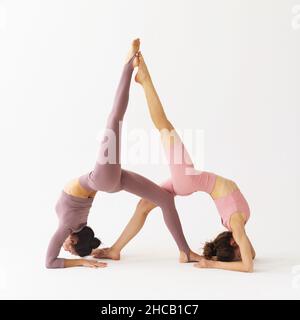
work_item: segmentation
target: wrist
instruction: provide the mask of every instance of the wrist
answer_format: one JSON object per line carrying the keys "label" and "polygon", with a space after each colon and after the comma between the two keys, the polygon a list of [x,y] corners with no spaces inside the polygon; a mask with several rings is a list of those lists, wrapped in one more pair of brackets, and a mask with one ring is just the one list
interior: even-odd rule
{"label": "wrist", "polygon": [[217,266],[217,261],[211,260],[207,260],[208,267],[211,268],[216,268]]}
{"label": "wrist", "polygon": [[78,259],[78,266],[84,266],[85,264],[85,260],[83,259]]}

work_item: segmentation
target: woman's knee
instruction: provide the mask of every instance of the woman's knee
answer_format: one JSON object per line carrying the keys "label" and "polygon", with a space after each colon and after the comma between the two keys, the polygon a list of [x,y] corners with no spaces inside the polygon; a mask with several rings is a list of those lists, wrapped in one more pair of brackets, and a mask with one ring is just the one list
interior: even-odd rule
{"label": "woman's knee", "polygon": [[111,192],[117,192],[114,190],[118,189],[121,183],[121,170],[119,165],[96,165],[96,166],[90,177],[94,189],[98,191]]}
{"label": "woman's knee", "polygon": [[167,191],[163,191],[161,197],[159,207],[160,205],[161,209],[167,209],[174,208],[175,206],[175,204],[174,195],[173,195]]}
{"label": "woman's knee", "polygon": [[139,212],[140,212],[146,216],[150,213],[152,209],[154,209],[157,205],[150,201],[146,199],[141,199],[139,202],[137,207],[138,207]]}

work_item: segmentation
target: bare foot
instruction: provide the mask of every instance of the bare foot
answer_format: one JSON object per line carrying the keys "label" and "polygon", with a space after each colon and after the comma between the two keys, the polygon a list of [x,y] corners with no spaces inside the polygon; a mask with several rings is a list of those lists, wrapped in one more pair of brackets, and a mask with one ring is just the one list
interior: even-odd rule
{"label": "bare foot", "polygon": [[[133,56],[138,54],[140,46],[140,39],[136,38],[138,39],[134,39],[131,44],[131,47],[125,60],[125,64],[128,63]],[[139,62],[139,60],[137,56],[133,61],[133,67],[134,67],[138,66]]]}
{"label": "bare foot", "polygon": [[148,69],[146,65],[143,57],[141,53],[139,52],[138,56],[139,62],[138,66],[138,71],[135,77],[135,81],[140,84],[143,85],[146,81],[151,79]]}
{"label": "bare foot", "polygon": [[92,255],[94,258],[103,259],[120,260],[120,252],[115,250],[112,248],[105,248],[101,249],[97,249],[93,250]]}
{"label": "bare foot", "polygon": [[189,260],[186,254],[184,252],[180,251],[180,255],[179,260],[180,263],[197,262],[198,262],[204,259],[204,257],[192,251],[191,250],[189,256],[190,254]]}
{"label": "bare foot", "polygon": [[186,254],[184,252],[180,251],[179,262],[182,263],[187,263],[188,262],[188,258]]}

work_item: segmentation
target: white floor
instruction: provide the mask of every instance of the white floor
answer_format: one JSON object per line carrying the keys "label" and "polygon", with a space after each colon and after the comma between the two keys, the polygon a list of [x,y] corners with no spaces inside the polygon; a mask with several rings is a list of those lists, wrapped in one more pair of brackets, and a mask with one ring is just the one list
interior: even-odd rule
{"label": "white floor", "polygon": [[137,251],[127,251],[120,262],[109,262],[109,266],[105,269],[94,269],[81,268],[54,270],[48,270],[44,268],[33,259],[31,263],[22,258],[18,252],[7,254],[16,262],[10,263],[10,267],[5,269],[7,259],[3,259],[0,271],[0,298],[5,299],[300,299],[300,268],[297,264],[300,260],[288,256],[272,255],[257,259],[256,263],[255,272],[251,274],[194,268],[192,264],[177,264],[175,255],[162,256],[162,253],[146,252],[142,254]]}

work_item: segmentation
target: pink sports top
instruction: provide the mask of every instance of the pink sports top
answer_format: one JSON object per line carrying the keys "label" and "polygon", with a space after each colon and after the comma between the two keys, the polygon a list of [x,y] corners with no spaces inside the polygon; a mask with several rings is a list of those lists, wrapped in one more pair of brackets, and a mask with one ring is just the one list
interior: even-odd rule
{"label": "pink sports top", "polygon": [[[195,169],[193,175],[182,175],[180,180],[179,178],[174,184],[174,180],[170,179],[166,181],[161,186],[166,189],[170,192],[175,195],[188,195],[193,193],[197,191],[202,191],[211,194],[214,188],[217,176],[214,173],[202,171],[196,171]],[[248,204],[246,200],[238,188],[232,192],[225,196],[215,199],[213,199],[216,206],[219,214],[221,218],[222,224],[231,232],[230,223],[230,218],[233,213],[240,212],[245,213],[248,221],[250,214],[250,210]]]}
{"label": "pink sports top", "polygon": [[239,189],[237,189],[232,192],[226,196],[215,199],[214,200],[215,203],[221,218],[222,223],[230,232],[231,230],[230,223],[230,219],[232,214],[238,212],[246,214],[246,222],[247,222],[250,216],[250,211],[248,203]]}

